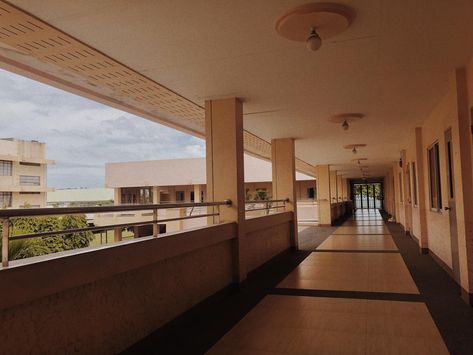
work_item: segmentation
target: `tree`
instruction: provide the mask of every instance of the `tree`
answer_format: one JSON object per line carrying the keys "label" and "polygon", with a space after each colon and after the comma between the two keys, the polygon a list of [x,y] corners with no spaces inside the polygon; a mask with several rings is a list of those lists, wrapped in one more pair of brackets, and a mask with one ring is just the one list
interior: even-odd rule
{"label": "tree", "polygon": [[[60,235],[17,240],[9,242],[9,259],[12,260],[20,259],[80,248],[88,247],[94,236],[92,232],[88,231],[73,233]],[[63,230],[84,228],[88,226],[85,215],[68,215],[61,217],[54,216],[28,217],[15,218],[11,220],[11,236],[19,235]]]}

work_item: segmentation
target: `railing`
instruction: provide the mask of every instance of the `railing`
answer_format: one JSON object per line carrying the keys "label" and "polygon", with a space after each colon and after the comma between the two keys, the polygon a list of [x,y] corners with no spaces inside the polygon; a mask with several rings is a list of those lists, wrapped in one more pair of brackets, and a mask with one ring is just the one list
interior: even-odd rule
{"label": "railing", "polygon": [[[90,232],[125,228],[153,224],[153,237],[158,237],[159,232],[158,223],[162,223],[183,220],[207,217],[220,216],[220,206],[231,206],[232,202],[228,200],[220,202],[188,203],[176,203],[133,205],[121,205],[86,207],[43,208],[4,209],[0,211],[0,220],[2,220],[2,266],[6,268],[9,264],[9,242],[15,240],[63,235],[90,231]],[[100,226],[94,226],[81,228],[42,232],[10,236],[10,232],[11,218],[26,217],[34,217],[58,215],[68,215],[94,213],[134,211],[142,210],[152,211],[152,220],[132,223],[115,224]],[[177,209],[190,208],[190,215],[181,216],[174,218],[158,219],[158,210],[167,209]],[[195,207],[217,207],[210,213],[192,215],[193,211]]]}
{"label": "railing", "polygon": [[289,202],[289,199],[280,199],[278,200],[272,200],[250,201],[246,201],[245,204],[245,212],[261,211],[265,211],[267,216],[269,214],[271,210],[284,209],[284,211],[286,207],[286,203]]}

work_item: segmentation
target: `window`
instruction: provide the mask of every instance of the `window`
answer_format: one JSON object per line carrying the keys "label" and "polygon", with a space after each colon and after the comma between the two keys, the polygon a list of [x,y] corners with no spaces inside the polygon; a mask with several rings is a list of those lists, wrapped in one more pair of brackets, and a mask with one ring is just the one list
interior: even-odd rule
{"label": "window", "polygon": [[315,188],[313,187],[311,187],[307,189],[307,195],[309,199],[315,199]]}
{"label": "window", "polygon": [[12,162],[10,161],[0,160],[0,176],[12,176]]}
{"label": "window", "polygon": [[417,181],[416,164],[417,163],[413,162],[411,164],[411,168],[412,176],[411,174],[412,180],[412,185],[413,189],[412,190],[413,196],[413,200],[414,206],[416,206],[418,205],[417,186]]}
{"label": "window", "polygon": [[196,202],[198,201],[194,201],[195,197],[195,195],[194,191],[191,191],[190,194],[190,199],[192,202]]}
{"label": "window", "polygon": [[41,166],[41,164],[37,163],[23,162],[18,163],[21,165],[28,166]]}
{"label": "window", "polygon": [[185,195],[184,191],[176,191],[176,202],[181,202],[185,200]]}
{"label": "window", "polygon": [[20,175],[20,185],[25,186],[39,186],[40,184],[40,177],[38,176],[34,176]]}
{"label": "window", "polygon": [[440,174],[439,157],[439,146],[437,142],[428,149],[429,178],[430,198],[430,206],[432,210],[440,211],[442,207],[441,188]]}
{"label": "window", "polygon": [[152,203],[153,199],[152,187],[144,187],[142,188],[122,188],[121,195],[121,204],[148,204]]}
{"label": "window", "polygon": [[19,192],[20,195],[33,195],[40,194],[40,192]]}
{"label": "window", "polygon": [[0,192],[0,208],[2,208],[11,207],[12,203],[12,193],[10,192]]}
{"label": "window", "polygon": [[402,172],[399,172],[398,176],[399,182],[399,191],[400,199],[400,203],[403,203],[403,189],[402,176]]}

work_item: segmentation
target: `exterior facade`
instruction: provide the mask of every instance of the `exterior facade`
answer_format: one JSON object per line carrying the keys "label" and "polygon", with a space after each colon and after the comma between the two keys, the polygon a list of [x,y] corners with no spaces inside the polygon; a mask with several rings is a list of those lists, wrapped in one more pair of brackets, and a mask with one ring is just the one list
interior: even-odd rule
{"label": "exterior facade", "polygon": [[114,190],[107,188],[67,188],[65,189],[57,189],[47,194],[47,205],[53,207],[87,206],[95,206],[113,204],[114,194]]}
{"label": "exterior facade", "polygon": [[[114,204],[149,204],[195,202],[207,202],[206,171],[206,158],[195,158],[193,159],[181,159],[110,163],[106,164],[106,187],[114,190]],[[255,202],[248,208],[256,208],[261,207],[258,202],[272,199],[272,172],[271,163],[245,154],[245,200]],[[297,198],[301,210],[300,223],[316,223],[318,216],[315,182],[313,177],[297,172],[296,177],[296,190]],[[149,211],[134,211],[136,212],[96,214],[94,218],[94,225],[101,226],[116,224],[131,223],[149,220]],[[181,221],[166,222],[166,232],[173,232],[189,228],[205,226],[208,222],[206,217]],[[195,208],[191,211],[187,208],[180,209],[168,209],[159,211],[159,219],[172,219],[180,216],[202,214],[207,213],[207,208]],[[262,215],[264,211],[247,212],[248,217],[254,217]]]}
{"label": "exterior facade", "polygon": [[46,148],[45,143],[34,141],[17,140],[8,138],[6,139],[0,139],[0,208],[41,207],[46,207],[46,192],[54,190],[47,187],[47,166],[54,162],[46,159]]}
{"label": "exterior facade", "polygon": [[[116,204],[138,204],[176,202],[202,202],[207,201],[206,194],[206,165],[205,158],[196,158],[192,159],[180,159],[111,163],[106,164],[106,187],[114,189],[115,193],[114,198]],[[245,192],[247,201],[268,199],[272,199],[272,172],[270,163],[245,154]],[[314,201],[316,197],[315,181],[313,177],[297,172],[296,176],[297,184],[297,200],[302,201]]]}

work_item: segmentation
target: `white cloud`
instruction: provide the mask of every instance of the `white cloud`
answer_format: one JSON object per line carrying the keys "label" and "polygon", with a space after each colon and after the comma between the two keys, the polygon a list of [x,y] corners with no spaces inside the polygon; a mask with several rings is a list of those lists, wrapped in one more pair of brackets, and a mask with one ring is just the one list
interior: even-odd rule
{"label": "white cloud", "polygon": [[104,186],[104,164],[108,162],[200,157],[205,156],[205,145],[202,140],[150,121],[91,101],[5,71],[0,71],[0,137],[37,140],[47,143],[47,158],[56,160],[56,164],[48,168],[48,185],[54,187],[87,187]]}

